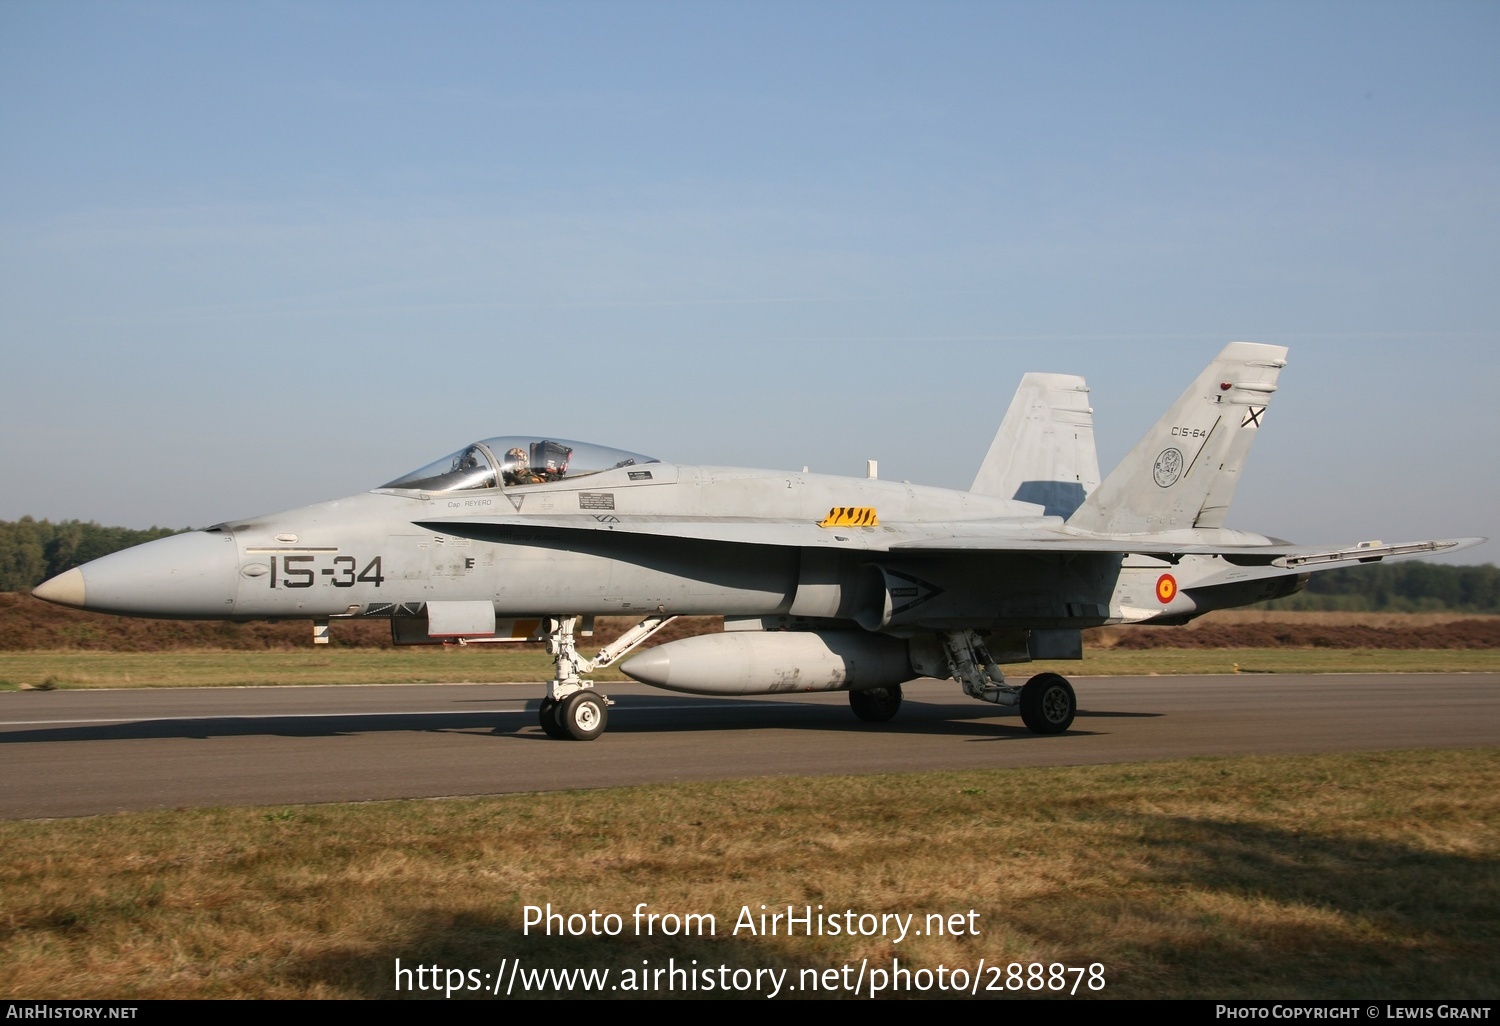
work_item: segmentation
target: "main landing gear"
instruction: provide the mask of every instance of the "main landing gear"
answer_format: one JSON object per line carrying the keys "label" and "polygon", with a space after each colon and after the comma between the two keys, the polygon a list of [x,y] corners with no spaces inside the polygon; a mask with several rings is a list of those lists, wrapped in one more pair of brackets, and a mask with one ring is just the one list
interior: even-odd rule
{"label": "main landing gear", "polygon": [[903,698],[901,685],[896,685],[849,692],[850,706],[855,715],[864,722],[881,723],[890,721],[898,712]]}
{"label": "main landing gear", "polygon": [[1020,710],[1023,721],[1029,730],[1038,734],[1059,734],[1067,731],[1074,721],[1077,709],[1076,695],[1069,681],[1063,676],[1053,673],[1043,673],[1032,678],[1020,691]]}
{"label": "main landing gear", "polygon": [[1071,727],[1077,712],[1076,696],[1069,680],[1055,673],[1041,673],[1020,688],[1010,685],[986,649],[982,638],[976,630],[946,632],[941,638],[949,674],[962,685],[965,693],[977,699],[1010,708],[1018,706],[1023,722],[1031,732],[1044,735],[1063,733]]}
{"label": "main landing gear", "polygon": [[555,672],[539,708],[539,724],[548,737],[561,740],[593,740],[603,733],[607,724],[610,698],[593,690],[593,683],[582,676],[612,664],[648,639],[674,618],[666,614],[646,618],[611,644],[605,647],[592,659],[583,658],[576,649],[575,632],[580,617],[547,618],[544,625],[547,635],[547,651],[553,656]]}

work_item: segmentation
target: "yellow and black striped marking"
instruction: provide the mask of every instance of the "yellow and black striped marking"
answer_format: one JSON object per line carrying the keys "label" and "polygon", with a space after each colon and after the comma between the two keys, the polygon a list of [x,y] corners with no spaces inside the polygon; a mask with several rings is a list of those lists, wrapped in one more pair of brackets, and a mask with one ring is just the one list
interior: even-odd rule
{"label": "yellow and black striped marking", "polygon": [[834,507],[826,518],[818,523],[818,527],[827,528],[852,527],[877,527],[879,523],[876,509],[871,507]]}

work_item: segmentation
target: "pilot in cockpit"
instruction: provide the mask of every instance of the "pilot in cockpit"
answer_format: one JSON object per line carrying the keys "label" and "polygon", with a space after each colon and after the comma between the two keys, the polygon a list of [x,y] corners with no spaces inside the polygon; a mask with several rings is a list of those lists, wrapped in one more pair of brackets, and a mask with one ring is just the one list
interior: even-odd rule
{"label": "pilot in cockpit", "polygon": [[529,465],[529,457],[525,450],[519,447],[513,447],[506,452],[504,478],[506,485],[520,485],[544,483],[546,479],[532,470]]}

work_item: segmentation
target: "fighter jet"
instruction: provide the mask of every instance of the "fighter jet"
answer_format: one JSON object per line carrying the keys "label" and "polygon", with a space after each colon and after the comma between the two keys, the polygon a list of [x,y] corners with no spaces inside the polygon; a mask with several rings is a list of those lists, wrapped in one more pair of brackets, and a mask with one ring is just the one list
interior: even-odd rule
{"label": "fighter jet", "polygon": [[[1044,672],[1018,687],[1000,666],[1082,656],[1082,629],[1111,624],[1183,624],[1207,612],[1294,594],[1314,571],[1469,547],[1484,539],[1302,547],[1224,526],[1243,465],[1266,420],[1287,349],[1239,341],[1226,347],[1106,480],[1100,480],[1088,387],[1079,376],[1026,374],[969,491],[797,472],[680,465],[631,452],[549,437],[501,437],[482,440],[364,494],[152,541],[69,570],[34,589],[42,600],[103,612],[165,619],[310,619],[315,641],[326,641],[332,620],[387,617],[397,644],[545,640],[556,670],[539,709],[540,727],[551,737],[589,741],[604,732],[611,703],[585,675],[625,657],[677,615],[723,615],[726,630],[651,647],[621,666],[634,679],[674,691],[715,696],[847,691],[853,713],[866,722],[887,722],[901,707],[902,684],[918,677],[951,678],[971,697],[1016,712],[1036,734],[1062,734],[1073,724],[1078,701],[1066,677]],[[590,659],[578,652],[578,640],[603,615],[640,617],[638,625]]]}

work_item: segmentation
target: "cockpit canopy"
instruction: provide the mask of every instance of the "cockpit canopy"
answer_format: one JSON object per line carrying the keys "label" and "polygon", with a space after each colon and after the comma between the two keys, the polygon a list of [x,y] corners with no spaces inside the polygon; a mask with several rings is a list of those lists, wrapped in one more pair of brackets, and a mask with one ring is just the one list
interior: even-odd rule
{"label": "cockpit canopy", "polygon": [[561,439],[543,439],[518,436],[503,436],[480,441],[382,486],[382,490],[415,490],[430,493],[438,493],[535,485],[577,478],[621,467],[661,462],[655,458],[611,448]]}

